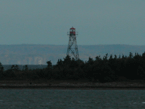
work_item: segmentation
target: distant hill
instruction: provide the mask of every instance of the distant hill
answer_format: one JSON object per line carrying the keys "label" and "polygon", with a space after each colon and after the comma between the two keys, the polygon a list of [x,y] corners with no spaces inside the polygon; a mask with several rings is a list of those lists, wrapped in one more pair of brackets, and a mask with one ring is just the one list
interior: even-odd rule
{"label": "distant hill", "polygon": [[[28,44],[28,45],[23,44],[21,45],[0,45],[0,62],[4,65],[9,65],[13,64],[24,65],[26,64],[31,65],[45,65],[48,60],[51,60],[54,65],[56,63],[58,59],[62,59],[66,56],[67,46],[65,45],[33,45]],[[104,56],[106,53],[115,55],[120,55],[124,54],[125,55],[129,55],[129,52],[135,53],[135,52],[140,54],[144,52],[145,50],[145,44],[144,46],[130,45],[121,45],[117,44],[115,45],[79,45],[78,47],[80,58],[80,59],[84,60],[88,60],[89,57],[95,58],[97,55]]]}

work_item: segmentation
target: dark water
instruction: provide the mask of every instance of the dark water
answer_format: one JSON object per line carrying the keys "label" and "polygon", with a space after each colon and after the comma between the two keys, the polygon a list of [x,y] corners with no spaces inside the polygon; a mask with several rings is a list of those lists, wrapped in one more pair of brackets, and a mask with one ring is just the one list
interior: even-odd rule
{"label": "dark water", "polygon": [[145,90],[63,90],[43,89],[0,89],[0,109],[145,109]]}

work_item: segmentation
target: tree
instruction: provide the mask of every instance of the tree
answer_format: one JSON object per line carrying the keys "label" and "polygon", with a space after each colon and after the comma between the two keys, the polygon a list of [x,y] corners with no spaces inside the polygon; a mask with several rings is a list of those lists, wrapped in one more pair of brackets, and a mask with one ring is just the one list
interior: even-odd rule
{"label": "tree", "polygon": [[88,64],[92,65],[94,62],[93,58],[89,57],[88,62]]}
{"label": "tree", "polygon": [[64,59],[63,63],[68,65],[69,64],[71,63],[71,58],[68,54]]}
{"label": "tree", "polygon": [[28,66],[26,65],[22,68],[26,71],[28,71]]}
{"label": "tree", "polygon": [[0,73],[2,73],[4,69],[4,68],[1,63],[0,61]]}
{"label": "tree", "polygon": [[62,66],[63,65],[63,61],[60,59],[58,59],[56,66]]}
{"label": "tree", "polygon": [[108,58],[108,54],[106,54],[103,58],[103,59],[105,62]]}
{"label": "tree", "polygon": [[19,66],[17,65],[12,65],[11,68],[11,70],[18,71],[19,70]]}
{"label": "tree", "polygon": [[52,69],[52,65],[51,61],[47,61],[47,67],[48,69]]}
{"label": "tree", "polygon": [[133,58],[133,55],[130,51],[129,56],[129,58]]}
{"label": "tree", "polygon": [[4,68],[0,62],[0,78],[4,77],[3,76],[3,72]]}
{"label": "tree", "polygon": [[139,78],[140,79],[145,79],[145,72],[141,66],[140,65],[137,69],[137,75]]}

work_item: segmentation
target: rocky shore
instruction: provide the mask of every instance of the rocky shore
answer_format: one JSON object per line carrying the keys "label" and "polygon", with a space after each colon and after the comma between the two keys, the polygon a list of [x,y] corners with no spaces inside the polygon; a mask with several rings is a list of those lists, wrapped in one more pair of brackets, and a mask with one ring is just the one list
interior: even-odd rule
{"label": "rocky shore", "polygon": [[44,81],[46,82],[42,81],[41,82],[35,81],[31,82],[33,81],[0,81],[0,88],[45,88],[52,89],[50,88],[55,89],[145,89],[145,81],[134,81],[118,82],[110,82],[106,83],[90,82],[86,82],[70,81]]}

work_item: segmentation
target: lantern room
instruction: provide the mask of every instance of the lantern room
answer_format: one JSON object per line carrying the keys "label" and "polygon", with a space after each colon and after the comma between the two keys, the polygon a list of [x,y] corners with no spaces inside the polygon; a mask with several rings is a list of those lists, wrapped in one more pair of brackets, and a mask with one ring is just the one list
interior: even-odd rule
{"label": "lantern room", "polygon": [[76,35],[75,28],[73,27],[71,28],[70,29],[70,36],[75,36]]}

